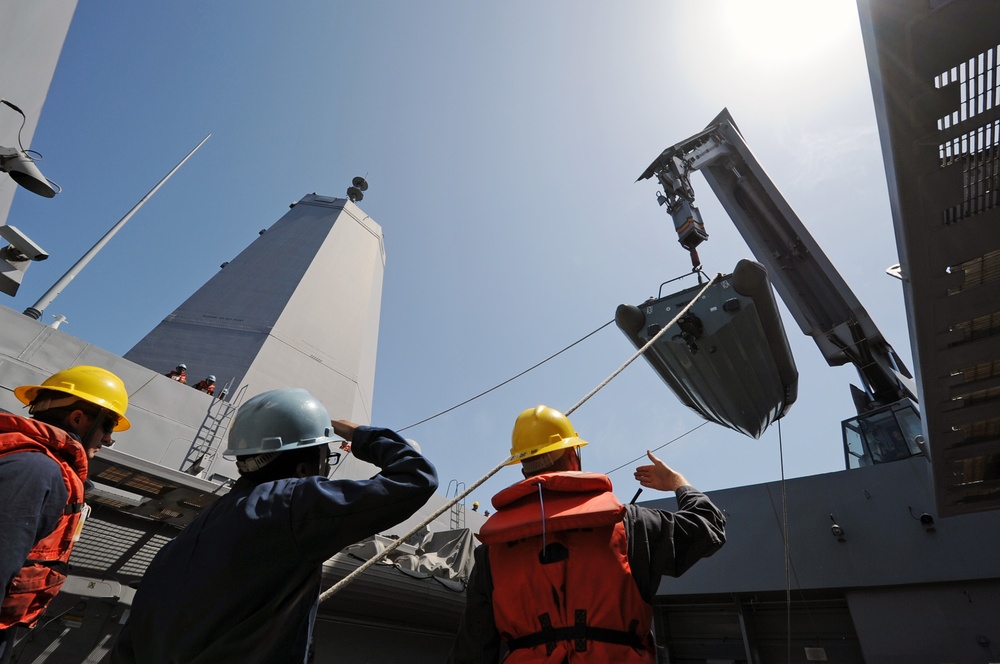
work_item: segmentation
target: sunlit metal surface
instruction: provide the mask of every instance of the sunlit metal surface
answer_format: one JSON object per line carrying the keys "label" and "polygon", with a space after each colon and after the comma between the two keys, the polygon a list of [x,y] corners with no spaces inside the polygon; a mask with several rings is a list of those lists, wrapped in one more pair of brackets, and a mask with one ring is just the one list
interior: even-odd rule
{"label": "sunlit metal surface", "polygon": [[201,479],[106,447],[91,462],[89,479],[96,485],[88,494],[88,501],[113,507],[132,516],[165,522],[179,529],[187,525],[206,507],[228,491],[228,485]]}

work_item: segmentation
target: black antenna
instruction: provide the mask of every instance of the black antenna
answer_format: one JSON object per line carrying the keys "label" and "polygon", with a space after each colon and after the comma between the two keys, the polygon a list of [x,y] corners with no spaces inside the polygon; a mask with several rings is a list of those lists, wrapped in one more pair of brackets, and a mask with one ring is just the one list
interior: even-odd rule
{"label": "black antenna", "polygon": [[352,186],[348,187],[347,191],[347,195],[351,202],[356,202],[361,201],[364,197],[363,192],[368,189],[368,184],[365,178],[357,176],[352,179]]}

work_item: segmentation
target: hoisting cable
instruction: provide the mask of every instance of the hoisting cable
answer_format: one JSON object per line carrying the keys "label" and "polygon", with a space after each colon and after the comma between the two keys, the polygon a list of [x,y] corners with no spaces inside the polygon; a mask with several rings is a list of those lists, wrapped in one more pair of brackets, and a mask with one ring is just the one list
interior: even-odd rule
{"label": "hoisting cable", "polygon": [[786,661],[791,662],[791,604],[790,581],[790,546],[788,528],[787,499],[783,455],[783,441],[781,433],[781,420],[778,419],[779,457],[780,461],[781,477],[782,519],[783,528],[785,577],[786,623],[787,647]]}
{"label": "hoisting cable", "polygon": [[[781,417],[777,421],[779,445],[779,453],[781,481],[782,520],[785,573],[785,586],[787,651],[786,656],[786,661],[791,661],[791,579],[794,574],[801,595],[801,586],[791,564],[790,549],[790,539],[788,519],[786,481],[784,468],[783,453],[783,441],[781,423]],[[818,641],[820,641],[819,632],[815,619],[809,607],[808,600],[803,596],[803,604]]]}
{"label": "hoisting cable", "polygon": [[576,341],[562,349],[512,377],[466,400],[436,414],[402,428],[395,430],[399,433],[427,422],[454,410],[475,400],[517,379],[575,346],[587,339],[611,324],[614,320],[612,319]]}
{"label": "hoisting cable", "polygon": [[[465,490],[446,502],[416,526],[389,545],[380,553],[376,554],[356,569],[318,596],[320,603],[331,597],[369,568],[373,566],[424,528],[433,521],[471,493],[513,460],[514,456],[508,456]],[[576,410],[607,384],[650,347],[680,319],[722,274],[717,272],[704,286],[676,315],[669,323],[665,325],[619,368],[566,412],[567,416]]]}

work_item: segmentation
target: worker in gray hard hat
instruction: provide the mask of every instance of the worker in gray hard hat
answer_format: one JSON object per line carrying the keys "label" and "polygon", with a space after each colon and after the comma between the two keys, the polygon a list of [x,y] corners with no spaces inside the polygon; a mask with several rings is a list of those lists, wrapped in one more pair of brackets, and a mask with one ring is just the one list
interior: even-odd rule
{"label": "worker in gray hard hat", "polygon": [[[111,663],[222,662],[306,662],[320,593],[321,564],[346,546],[386,530],[413,515],[431,496],[438,485],[435,468],[395,432],[342,420],[331,421],[325,407],[303,388],[273,390],[253,397],[240,407],[230,428],[226,456],[234,456],[241,477],[229,493],[212,504],[154,557],[140,584],[129,617],[112,652]],[[334,433],[349,442],[351,454],[382,469],[370,480],[329,479],[327,475]]]}

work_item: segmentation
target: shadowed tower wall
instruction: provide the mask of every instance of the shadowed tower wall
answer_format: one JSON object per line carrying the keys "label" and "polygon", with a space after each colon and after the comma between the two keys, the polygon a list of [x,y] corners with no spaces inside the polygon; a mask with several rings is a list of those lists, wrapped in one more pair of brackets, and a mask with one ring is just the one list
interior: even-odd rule
{"label": "shadowed tower wall", "polygon": [[370,423],[385,254],[381,227],[349,200],[308,194],[133,347],[124,358],[164,374],[181,362],[187,364],[189,385],[212,373],[217,377],[217,392],[232,378],[231,399],[245,386],[242,400],[277,387],[304,387],[320,399],[334,418],[347,418],[360,423]]}

